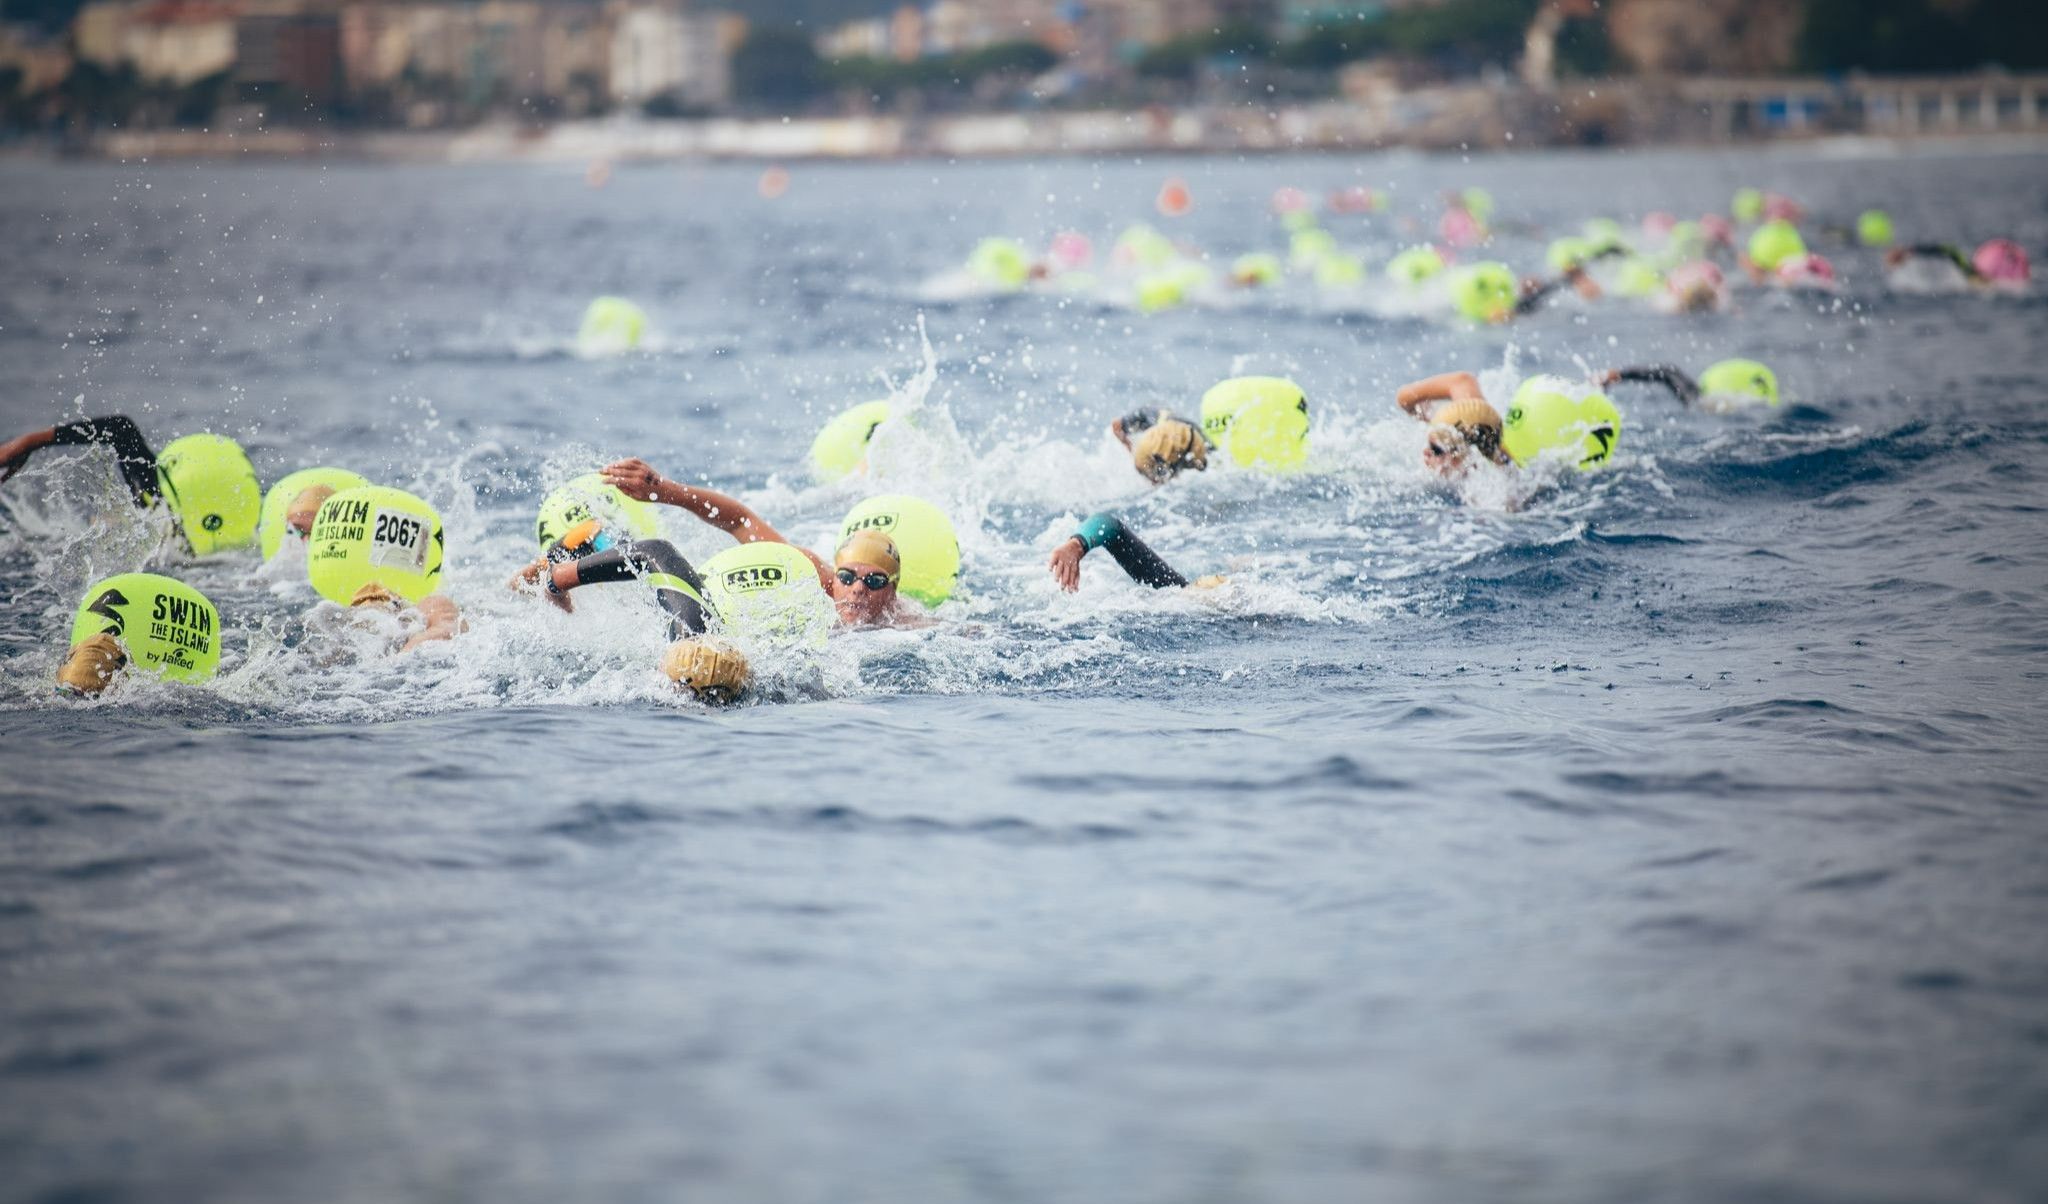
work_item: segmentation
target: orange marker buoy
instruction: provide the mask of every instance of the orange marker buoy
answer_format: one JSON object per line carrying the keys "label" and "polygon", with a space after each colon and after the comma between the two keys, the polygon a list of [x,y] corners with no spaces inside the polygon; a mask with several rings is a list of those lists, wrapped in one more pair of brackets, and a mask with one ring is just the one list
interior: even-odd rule
{"label": "orange marker buoy", "polygon": [[1190,192],[1184,181],[1178,178],[1170,178],[1162,185],[1156,201],[1156,207],[1161,214],[1167,216],[1181,216],[1188,212],[1192,204]]}
{"label": "orange marker buoy", "polygon": [[776,166],[764,170],[758,181],[758,192],[762,198],[772,200],[781,197],[788,189],[790,182],[790,174],[786,169]]}

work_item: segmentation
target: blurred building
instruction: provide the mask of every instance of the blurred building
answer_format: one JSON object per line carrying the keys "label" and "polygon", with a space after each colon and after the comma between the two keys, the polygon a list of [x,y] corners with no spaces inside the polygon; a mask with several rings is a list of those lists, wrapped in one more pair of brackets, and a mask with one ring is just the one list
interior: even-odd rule
{"label": "blurred building", "polygon": [[177,3],[165,2],[129,10],[120,40],[122,60],[133,67],[139,79],[181,86],[231,69],[237,60],[237,12],[231,5],[216,3]]}
{"label": "blurred building", "polygon": [[74,65],[74,57],[63,42],[29,25],[8,24],[0,27],[0,72],[12,71],[17,73],[16,94],[33,95],[54,87],[68,76]]}
{"label": "blurred building", "polygon": [[730,59],[745,25],[728,14],[687,11],[671,5],[632,5],[613,12],[609,60],[609,85],[612,98],[623,103],[643,103],[658,97],[669,97],[689,106],[706,107],[720,105],[731,98]]}
{"label": "blurred building", "polygon": [[1637,69],[1648,74],[1725,73],[1759,75],[1783,71],[1793,63],[1805,17],[1804,3],[1767,0],[1608,0],[1606,7],[1609,36],[1616,49]]}
{"label": "blurred building", "polygon": [[340,21],[334,11],[306,11],[294,3],[242,7],[234,23],[233,79],[237,84],[283,103],[287,112],[296,109],[315,116],[331,108],[341,94],[342,72]]}

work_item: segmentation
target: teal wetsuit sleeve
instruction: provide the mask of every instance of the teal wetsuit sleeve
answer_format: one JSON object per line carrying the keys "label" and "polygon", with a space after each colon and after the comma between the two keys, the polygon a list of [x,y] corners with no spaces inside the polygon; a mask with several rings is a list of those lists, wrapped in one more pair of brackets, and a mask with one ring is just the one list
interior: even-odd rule
{"label": "teal wetsuit sleeve", "polygon": [[1189,582],[1130,530],[1113,514],[1104,512],[1089,516],[1075,533],[1087,549],[1105,548],[1132,579],[1153,588],[1184,587]]}

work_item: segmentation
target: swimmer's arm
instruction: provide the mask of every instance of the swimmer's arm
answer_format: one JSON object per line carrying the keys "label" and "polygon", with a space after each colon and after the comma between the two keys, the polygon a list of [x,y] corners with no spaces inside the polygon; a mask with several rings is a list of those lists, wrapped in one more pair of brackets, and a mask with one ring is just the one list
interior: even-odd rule
{"label": "swimmer's arm", "polygon": [[432,594],[420,600],[415,606],[426,621],[424,629],[411,637],[402,646],[401,651],[411,651],[428,642],[452,640],[464,627],[459,608],[446,595]]}
{"label": "swimmer's arm", "polygon": [[1479,382],[1473,374],[1461,371],[1437,375],[1402,386],[1397,392],[1396,401],[1401,410],[1427,422],[1430,410],[1436,402],[1474,399],[1485,400]]}
{"label": "swimmer's arm", "polygon": [[155,454],[133,421],[121,414],[62,423],[44,430],[29,432],[0,446],[0,481],[4,481],[25,465],[34,452],[48,446],[106,445],[114,452],[119,470],[137,506],[145,508],[154,503],[156,485]]}
{"label": "swimmer's arm", "polygon": [[1079,561],[1094,547],[1105,548],[1133,580],[1154,588],[1185,587],[1189,581],[1172,568],[1113,514],[1102,512],[1084,521],[1079,531],[1055,549],[1048,567],[1061,589],[1071,593],[1079,588]]}
{"label": "swimmer's arm", "polygon": [[1700,388],[1695,380],[1679,368],[1669,365],[1650,365],[1610,369],[1602,375],[1601,382],[1605,385],[1620,383],[1641,383],[1661,385],[1670,390],[1681,404],[1689,406],[1695,403],[1700,395]]}
{"label": "swimmer's arm", "polygon": [[732,535],[738,543],[766,542],[789,543],[787,539],[758,514],[736,499],[712,490],[685,485],[664,478],[648,464],[638,459],[628,459],[614,463],[603,470],[604,479],[631,497],[675,506],[690,511],[703,521]]}

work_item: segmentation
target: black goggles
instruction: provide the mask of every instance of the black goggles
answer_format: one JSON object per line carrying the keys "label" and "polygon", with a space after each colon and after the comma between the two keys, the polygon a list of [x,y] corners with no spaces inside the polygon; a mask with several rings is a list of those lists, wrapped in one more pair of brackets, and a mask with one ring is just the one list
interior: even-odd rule
{"label": "black goggles", "polygon": [[841,585],[852,586],[858,579],[871,591],[878,591],[891,585],[896,578],[881,572],[872,572],[862,575],[850,568],[841,567],[836,570],[836,575]]}

